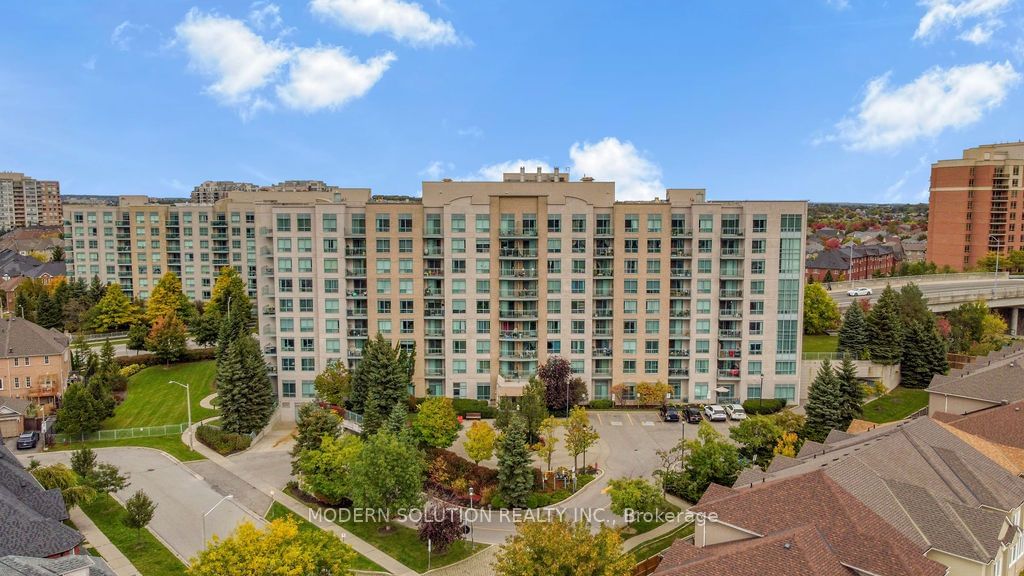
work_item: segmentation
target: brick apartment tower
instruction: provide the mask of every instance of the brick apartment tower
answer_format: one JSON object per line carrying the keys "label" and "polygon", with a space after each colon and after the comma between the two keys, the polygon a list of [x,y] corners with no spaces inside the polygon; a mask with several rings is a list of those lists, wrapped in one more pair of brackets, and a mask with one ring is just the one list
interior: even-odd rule
{"label": "brick apartment tower", "polygon": [[1024,248],[1024,206],[1021,196],[1024,167],[1024,142],[986,145],[964,150],[963,159],[939,161],[932,165],[929,207],[929,222],[926,258],[940,266],[947,265],[959,270],[971,269],[989,252],[998,250],[1003,253]]}

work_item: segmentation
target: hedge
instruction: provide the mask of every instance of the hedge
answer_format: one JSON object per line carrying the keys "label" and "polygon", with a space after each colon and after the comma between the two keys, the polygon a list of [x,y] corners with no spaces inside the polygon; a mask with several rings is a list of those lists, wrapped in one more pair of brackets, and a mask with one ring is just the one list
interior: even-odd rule
{"label": "hedge", "polygon": [[[116,361],[123,367],[138,364],[145,367],[147,366],[162,365],[166,362],[160,360],[155,354],[147,353],[142,354],[116,357]],[[181,363],[215,359],[217,348],[189,349],[178,362]]]}
{"label": "hedge", "polygon": [[218,427],[206,425],[201,425],[196,430],[196,438],[205,445],[225,456],[247,449],[251,443],[251,439],[249,436],[233,433],[225,432]]}
{"label": "hedge", "polygon": [[588,408],[593,409],[609,409],[613,408],[613,404],[612,400],[608,399],[598,399],[594,400],[591,400],[588,405]]}
{"label": "hedge", "polygon": [[743,408],[746,413],[752,415],[764,415],[776,413],[784,409],[787,403],[785,399],[763,399],[759,400],[755,399],[749,399],[743,402]]}
{"label": "hedge", "polygon": [[479,413],[482,418],[495,418],[497,414],[496,408],[490,406],[488,402],[484,400],[464,399],[452,399],[453,408],[458,416],[464,416],[469,413]]}

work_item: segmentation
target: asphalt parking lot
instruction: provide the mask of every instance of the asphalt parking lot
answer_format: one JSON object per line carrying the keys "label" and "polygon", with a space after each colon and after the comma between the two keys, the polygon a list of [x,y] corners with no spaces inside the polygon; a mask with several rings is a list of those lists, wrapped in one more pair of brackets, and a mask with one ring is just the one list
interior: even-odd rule
{"label": "asphalt parking lot", "polygon": [[[661,465],[656,450],[668,449],[677,444],[681,438],[696,439],[698,425],[662,421],[657,411],[595,411],[589,413],[591,423],[607,446],[609,455],[608,470],[614,476],[648,476]],[[731,422],[712,422],[711,426],[727,437]],[[605,467],[605,463],[598,461],[598,466]]]}

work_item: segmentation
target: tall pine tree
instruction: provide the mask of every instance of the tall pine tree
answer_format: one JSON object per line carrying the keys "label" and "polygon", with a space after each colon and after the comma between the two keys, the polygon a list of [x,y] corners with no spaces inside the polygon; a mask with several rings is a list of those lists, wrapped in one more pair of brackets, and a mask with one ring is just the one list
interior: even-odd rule
{"label": "tall pine tree", "polygon": [[948,369],[945,344],[935,326],[935,320],[928,322],[915,321],[910,324],[906,335],[901,365],[901,386],[912,388],[924,388],[929,385],[934,375],[940,373],[945,373]]}
{"label": "tall pine tree", "polygon": [[880,297],[878,302],[872,309],[867,318],[868,336],[867,349],[870,359],[874,362],[886,365],[892,365],[900,362],[903,330],[900,314],[900,300],[899,295],[891,286],[887,286]]}
{"label": "tall pine tree", "polygon": [[852,302],[844,314],[838,338],[838,352],[847,354],[856,359],[860,359],[864,356],[867,344],[867,325],[865,315],[860,305],[856,302]]}
{"label": "tall pine tree", "polygon": [[384,339],[379,332],[373,339],[368,340],[363,349],[363,356],[352,375],[352,397],[353,411],[363,414],[363,432],[370,434],[376,432],[384,423],[398,403],[406,401],[411,380],[413,364],[413,353],[408,353]]}
{"label": "tall pine tree", "polygon": [[843,359],[842,365],[834,372],[839,381],[841,397],[841,424],[840,428],[844,430],[848,428],[853,419],[860,418],[862,414],[862,407],[865,397],[864,391],[860,380],[856,374],[856,364],[848,357]]}
{"label": "tall pine tree", "polygon": [[807,402],[805,409],[807,418],[804,433],[807,438],[819,442],[823,441],[830,431],[834,429],[842,429],[843,409],[841,394],[840,383],[830,363],[826,358],[823,363],[810,387]]}
{"label": "tall pine tree", "polygon": [[532,457],[527,446],[527,437],[525,425],[521,417],[514,415],[498,440],[497,445],[498,471],[498,490],[508,507],[524,507],[528,496],[532,489],[534,480],[531,463]]}
{"label": "tall pine tree", "polygon": [[229,345],[223,358],[218,358],[217,377],[218,394],[220,401],[222,427],[225,431],[246,434],[258,432],[268,423],[274,408],[274,395],[267,373],[267,368],[256,339],[244,334]]}

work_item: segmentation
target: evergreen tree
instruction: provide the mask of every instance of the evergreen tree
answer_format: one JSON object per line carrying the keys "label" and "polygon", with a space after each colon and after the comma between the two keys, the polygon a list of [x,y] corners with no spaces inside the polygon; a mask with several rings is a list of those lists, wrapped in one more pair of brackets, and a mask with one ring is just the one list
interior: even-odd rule
{"label": "evergreen tree", "polygon": [[534,479],[532,467],[532,457],[527,445],[527,437],[525,425],[521,417],[513,417],[508,424],[497,442],[498,465],[498,490],[508,507],[524,507],[533,486]]}
{"label": "evergreen tree", "polygon": [[927,301],[919,287],[915,283],[910,283],[903,286],[899,291],[900,311],[900,317],[903,322],[908,325],[915,321],[927,324],[934,319],[934,313],[927,307]]}
{"label": "evergreen tree", "polygon": [[900,361],[903,329],[900,317],[900,300],[898,294],[891,286],[887,286],[880,297],[878,302],[872,309],[867,318],[868,336],[867,347],[868,355],[873,362],[886,365],[896,364]]}
{"label": "evergreen tree", "polygon": [[807,416],[807,420],[804,433],[807,438],[821,443],[832,429],[841,429],[843,413],[840,384],[829,361],[824,360],[809,390],[808,399],[805,408]]}
{"label": "evergreen tree", "polygon": [[409,425],[408,418],[408,407],[406,402],[399,402],[392,410],[384,427],[389,432],[410,443],[415,443],[415,440],[412,429]]}
{"label": "evergreen tree", "polygon": [[412,374],[412,353],[408,353],[384,339],[379,332],[373,339],[368,340],[363,349],[363,356],[352,375],[352,399],[353,411],[363,414],[363,432],[371,435],[379,429],[397,404],[406,401]]}
{"label": "evergreen tree", "polygon": [[243,302],[238,304],[232,303],[231,308],[228,314],[222,317],[220,327],[218,331],[216,339],[217,350],[217,358],[219,359],[226,353],[228,346],[239,338],[248,336],[250,333],[248,325],[250,313],[249,306]]}
{"label": "evergreen tree", "polygon": [[55,298],[51,296],[47,290],[42,290],[39,296],[36,322],[41,326],[48,329],[55,328],[59,328],[63,326],[63,311],[61,306]]}
{"label": "evergreen tree", "polygon": [[274,409],[274,395],[267,373],[267,368],[257,342],[250,335],[237,339],[229,345],[223,358],[218,359],[217,375],[218,393],[220,399],[221,419],[222,428],[226,431],[243,434],[258,432],[267,424]]}
{"label": "evergreen tree", "polygon": [[840,427],[843,431],[848,428],[852,420],[861,417],[864,398],[864,391],[861,383],[856,374],[856,366],[849,357],[843,359],[842,363],[835,373],[839,381],[841,397],[841,423]]}
{"label": "evergreen tree", "polygon": [[315,403],[305,403],[299,408],[298,415],[296,441],[291,453],[293,458],[292,463],[293,474],[298,474],[299,454],[305,450],[318,450],[324,437],[336,438],[342,433],[341,420],[333,411],[321,407]]}
{"label": "evergreen tree", "polygon": [[856,359],[864,358],[867,345],[867,326],[865,314],[861,306],[857,302],[852,302],[844,314],[838,338],[838,351],[849,355]]}
{"label": "evergreen tree", "polygon": [[36,301],[30,295],[28,290],[23,289],[20,285],[14,294],[16,294],[13,312],[15,316],[21,317],[31,322],[35,322],[35,311]]}
{"label": "evergreen tree", "polygon": [[539,427],[548,414],[546,399],[546,386],[540,378],[534,376],[529,379],[518,402],[518,415],[522,417],[526,429],[528,442],[533,443],[539,441]]}
{"label": "evergreen tree", "polygon": [[88,288],[88,298],[90,305],[94,305],[98,303],[104,295],[107,289],[100,280],[98,276],[94,276],[91,281]]}
{"label": "evergreen tree", "polygon": [[909,388],[926,388],[930,383],[934,374],[945,373],[948,369],[945,344],[939,335],[933,319],[930,323],[916,321],[909,325],[901,365],[901,386]]}
{"label": "evergreen tree", "polygon": [[81,435],[90,434],[99,430],[101,421],[105,418],[103,407],[99,406],[93,396],[81,382],[73,382],[67,387],[62,398],[62,403],[57,412],[57,430],[61,433],[66,434],[70,437],[77,437]]}

